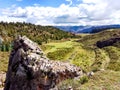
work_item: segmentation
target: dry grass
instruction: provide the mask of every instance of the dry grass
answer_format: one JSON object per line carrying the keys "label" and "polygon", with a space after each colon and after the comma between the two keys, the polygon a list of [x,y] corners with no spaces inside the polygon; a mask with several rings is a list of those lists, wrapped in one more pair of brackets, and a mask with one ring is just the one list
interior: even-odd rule
{"label": "dry grass", "polygon": [[9,52],[0,52],[0,72],[6,72],[7,71],[8,63],[9,56]]}

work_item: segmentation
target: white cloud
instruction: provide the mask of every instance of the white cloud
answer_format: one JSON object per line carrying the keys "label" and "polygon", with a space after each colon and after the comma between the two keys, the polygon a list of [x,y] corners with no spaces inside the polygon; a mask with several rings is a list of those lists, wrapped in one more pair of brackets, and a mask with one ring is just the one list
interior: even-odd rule
{"label": "white cloud", "polygon": [[119,6],[120,1],[118,0],[114,1],[116,0],[82,0],[82,4],[81,2],[78,6],[78,4],[75,6],[71,6],[71,5],[73,2],[73,0],[65,0],[71,3],[67,5],[65,4],[63,4],[58,7],[43,7],[39,5],[29,6],[28,6],[24,8],[15,6],[15,5],[10,8],[2,9],[0,15],[0,21],[9,21],[7,22],[14,21],[21,21],[30,22],[35,24],[48,25],[94,25],[111,24],[120,24],[120,4]]}

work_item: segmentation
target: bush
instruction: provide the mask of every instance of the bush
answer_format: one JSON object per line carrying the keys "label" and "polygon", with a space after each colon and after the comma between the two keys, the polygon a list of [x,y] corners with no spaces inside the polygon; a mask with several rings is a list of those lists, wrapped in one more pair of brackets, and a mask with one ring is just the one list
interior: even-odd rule
{"label": "bush", "polygon": [[87,82],[89,81],[87,80],[89,80],[87,76],[84,76],[80,78],[79,83],[83,84]]}
{"label": "bush", "polygon": [[1,44],[0,49],[1,51],[6,52],[10,51],[12,48],[11,44],[5,43],[7,44]]}

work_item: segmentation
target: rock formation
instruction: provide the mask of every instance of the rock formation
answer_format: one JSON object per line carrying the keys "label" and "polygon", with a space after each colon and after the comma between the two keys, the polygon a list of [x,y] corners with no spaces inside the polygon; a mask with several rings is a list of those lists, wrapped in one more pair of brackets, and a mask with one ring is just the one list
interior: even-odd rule
{"label": "rock formation", "polygon": [[4,90],[57,90],[56,85],[61,81],[69,78],[73,78],[82,75],[82,71],[80,68],[68,63],[56,61],[49,60],[43,53],[43,52],[36,43],[35,43],[29,39],[25,36],[21,37],[20,35],[16,40],[15,38],[13,45],[14,45],[10,55],[8,69],[6,76],[6,78]]}
{"label": "rock formation", "polygon": [[120,42],[120,37],[116,37],[118,38],[113,38],[106,40],[101,41],[97,41],[96,45],[98,46],[96,47],[102,48],[108,46],[112,46],[114,43],[119,42]]}

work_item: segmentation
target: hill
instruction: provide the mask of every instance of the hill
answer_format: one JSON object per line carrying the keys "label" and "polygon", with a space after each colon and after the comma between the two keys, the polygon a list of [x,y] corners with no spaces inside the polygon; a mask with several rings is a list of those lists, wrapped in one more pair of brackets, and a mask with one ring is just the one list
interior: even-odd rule
{"label": "hill", "polygon": [[[64,62],[68,62],[76,65],[81,67],[84,71],[86,74],[91,71],[95,73],[92,77],[88,78],[89,77],[84,77],[80,79],[76,80],[78,81],[69,79],[65,81],[61,82],[62,83],[57,86],[64,89],[62,89],[60,90],[65,90],[65,89],[67,86],[71,86],[76,90],[85,90],[89,88],[91,90],[99,90],[103,89],[108,90],[119,90],[120,86],[119,87],[120,79],[120,72],[119,74],[120,68],[120,40],[115,38],[120,38],[120,29],[109,29],[111,30],[106,30],[98,33],[92,34],[82,34],[78,35],[81,37],[74,39],[60,40],[48,42],[41,45],[40,46],[44,52],[47,56],[49,58],[53,60],[63,61]],[[6,71],[7,65],[8,53],[2,52],[1,52],[0,56],[2,61],[1,66],[1,71]],[[103,47],[99,47],[99,45],[102,44],[104,44],[104,42],[110,42],[110,41],[114,42],[112,44],[104,45]],[[5,68],[2,67],[4,64]],[[100,44],[99,43],[97,42],[100,42]],[[35,38],[34,36],[33,38]]]}
{"label": "hill", "polygon": [[[120,31],[119,29],[117,30],[110,30],[104,31],[94,34],[85,35],[81,35],[81,38],[77,40],[74,40],[62,42],[58,43],[60,42],[54,43],[56,42],[45,44],[41,46],[42,48],[45,52],[49,58],[56,60],[61,60],[70,61],[70,62],[82,67],[83,69],[88,71],[91,70],[95,71],[97,70],[109,68],[110,69],[119,71],[120,69],[119,65],[120,59],[120,50],[119,45],[120,47],[120,41],[119,39],[112,44],[106,46],[102,48],[99,48],[97,45],[99,41],[111,40],[111,38],[120,38]],[[113,61],[112,63],[113,59],[114,60],[114,64],[113,65]],[[115,63],[116,61],[116,64]],[[116,66],[116,69],[115,67]]]}
{"label": "hill", "polygon": [[25,35],[31,39],[39,44],[41,44],[43,42],[48,42],[50,40],[58,40],[65,39],[73,37],[75,37],[75,35],[71,33],[63,31],[54,27],[50,26],[44,26],[36,25],[29,23],[23,23],[25,22],[21,23],[17,22],[18,23],[10,23],[0,22],[0,42],[4,41],[6,43],[11,41],[18,35]]}
{"label": "hill", "polygon": [[[120,72],[119,74],[120,68],[120,39],[116,40],[116,38],[120,38],[120,30],[118,29],[114,30],[107,30],[94,34],[81,34],[81,38],[77,39],[73,39],[69,41],[61,42],[52,42],[41,46],[43,50],[44,50],[48,57],[54,60],[60,60],[74,64],[81,67],[84,71],[86,73],[93,71],[95,74],[91,77],[89,79],[86,77],[84,77],[78,80],[69,79],[60,83],[58,86],[61,90],[63,90],[68,87],[71,86],[76,90],[88,90],[86,89],[95,90],[99,90],[103,89],[108,90],[119,90],[120,86],[119,87],[120,79]],[[108,42],[112,40],[114,43],[103,47],[98,47],[97,44],[100,40],[101,43],[105,41]],[[115,39],[115,42],[114,41]]]}
{"label": "hill", "polygon": [[96,59],[97,58],[93,64],[91,65],[95,67],[95,68],[99,66],[100,68],[103,64],[105,68],[117,71],[120,71],[120,66],[119,68],[120,62],[120,46],[119,48],[120,44],[120,31],[119,29],[117,30],[109,30],[100,32],[95,34],[89,35],[84,36],[84,37],[77,41],[83,44],[83,48],[87,49],[91,49],[94,50],[95,54]]}

